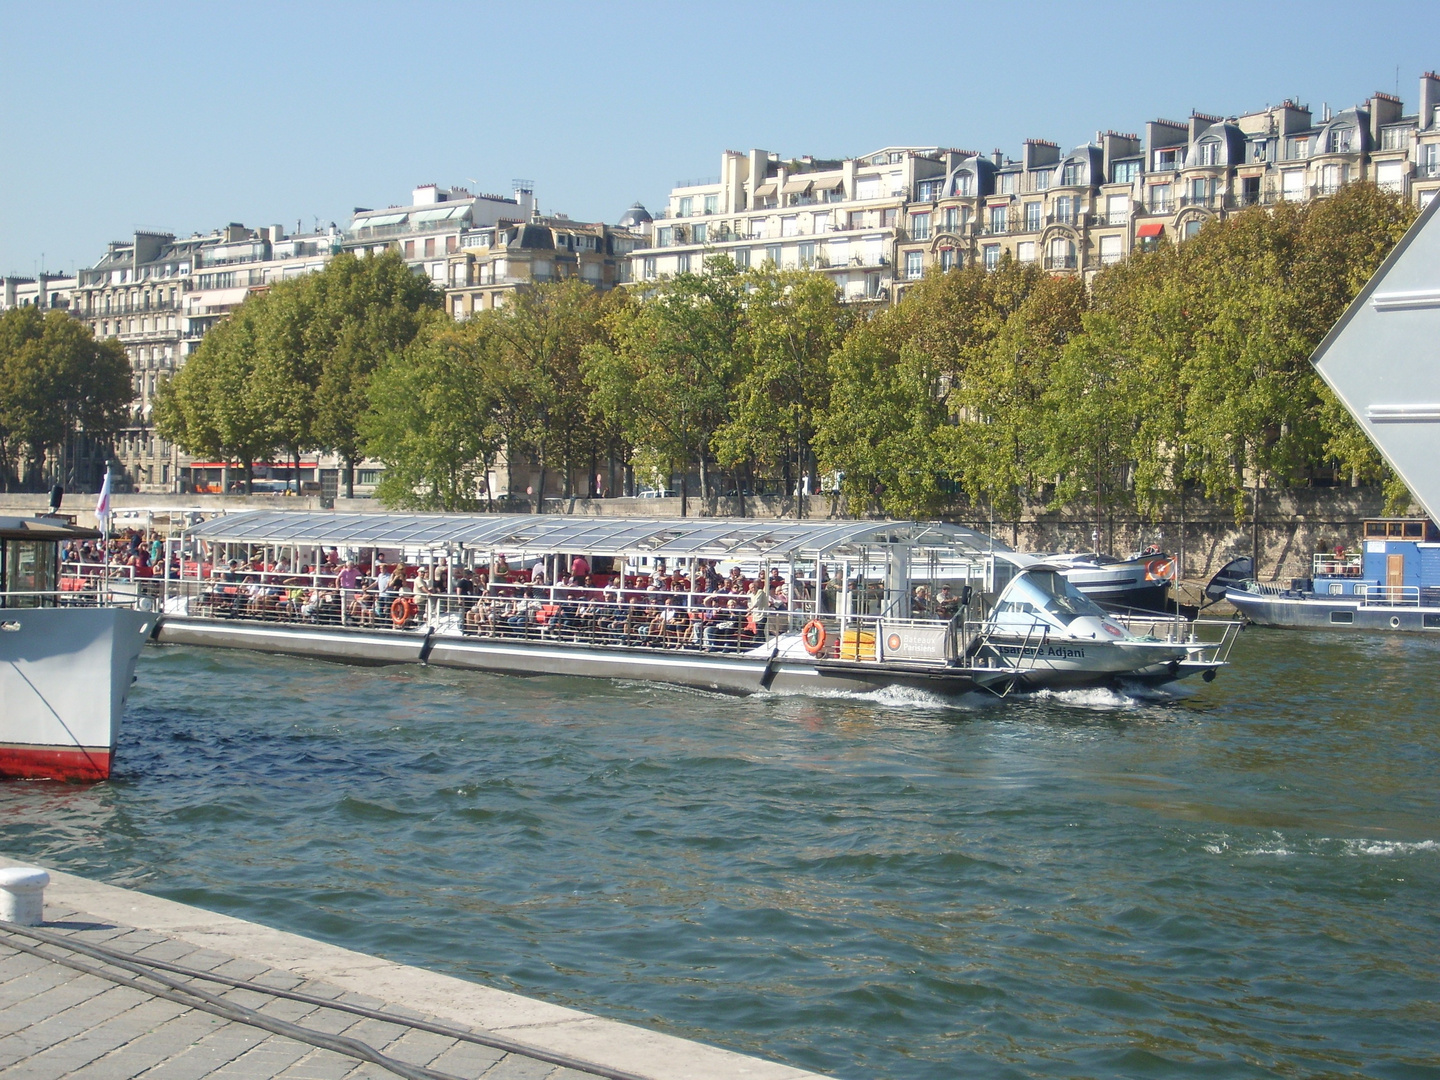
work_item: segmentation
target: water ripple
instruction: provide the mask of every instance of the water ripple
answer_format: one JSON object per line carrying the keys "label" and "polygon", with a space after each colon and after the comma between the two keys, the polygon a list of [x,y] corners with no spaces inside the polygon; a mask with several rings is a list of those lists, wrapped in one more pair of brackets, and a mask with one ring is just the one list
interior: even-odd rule
{"label": "water ripple", "polygon": [[1171,693],[1087,691],[951,700],[915,691],[738,699],[633,683],[501,678],[424,669],[365,669],[173,647],[145,653],[115,779],[92,787],[16,783],[0,790],[6,852],[587,1010],[847,1077],[1435,1076],[1436,902],[1440,884],[1440,736],[1428,703],[1439,642],[1249,632],[1222,679]]}

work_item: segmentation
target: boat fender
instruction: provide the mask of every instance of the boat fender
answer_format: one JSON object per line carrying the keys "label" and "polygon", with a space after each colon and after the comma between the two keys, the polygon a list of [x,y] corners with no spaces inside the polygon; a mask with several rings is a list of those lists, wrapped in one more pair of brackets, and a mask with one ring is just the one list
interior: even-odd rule
{"label": "boat fender", "polygon": [[827,639],[827,633],[823,624],[818,620],[811,620],[802,628],[801,637],[806,651],[812,656],[818,656],[824,651]]}
{"label": "boat fender", "polygon": [[1149,581],[1169,580],[1174,577],[1175,564],[1173,559],[1167,558],[1155,558],[1146,563],[1145,578]]}
{"label": "boat fender", "polygon": [[404,629],[409,623],[418,610],[413,600],[408,597],[397,597],[392,604],[390,611],[393,625],[395,629]]}
{"label": "boat fender", "polygon": [[1392,629],[1399,629],[1401,622],[1400,616],[1391,616],[1389,621]]}

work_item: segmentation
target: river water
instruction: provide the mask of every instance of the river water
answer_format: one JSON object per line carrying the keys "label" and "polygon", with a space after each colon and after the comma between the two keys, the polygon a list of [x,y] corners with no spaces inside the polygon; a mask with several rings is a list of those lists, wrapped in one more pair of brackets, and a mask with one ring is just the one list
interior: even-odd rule
{"label": "river water", "polygon": [[912,694],[734,699],[639,684],[497,677],[429,669],[365,669],[223,651],[149,648],[142,659],[115,779],[93,787],[11,783],[0,788],[5,853],[549,1000],[847,1078],[1061,1077],[1439,1076],[1440,729],[1435,706],[1440,640],[1247,631],[1218,681],[1169,695],[1090,692],[957,704]]}

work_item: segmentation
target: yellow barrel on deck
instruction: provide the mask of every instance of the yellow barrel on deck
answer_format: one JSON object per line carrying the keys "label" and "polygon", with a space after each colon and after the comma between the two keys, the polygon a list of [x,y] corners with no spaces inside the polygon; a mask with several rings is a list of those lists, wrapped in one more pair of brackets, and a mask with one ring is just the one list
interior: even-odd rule
{"label": "yellow barrel on deck", "polygon": [[840,647],[840,658],[850,660],[876,660],[876,637],[873,631],[847,629],[843,632]]}

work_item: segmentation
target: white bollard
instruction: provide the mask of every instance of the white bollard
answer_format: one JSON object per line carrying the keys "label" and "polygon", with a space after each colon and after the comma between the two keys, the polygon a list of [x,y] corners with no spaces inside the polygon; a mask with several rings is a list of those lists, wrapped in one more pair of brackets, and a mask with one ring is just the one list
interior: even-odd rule
{"label": "white bollard", "polygon": [[0,869],[0,920],[27,926],[37,926],[43,923],[43,892],[50,879],[45,869],[18,867]]}

